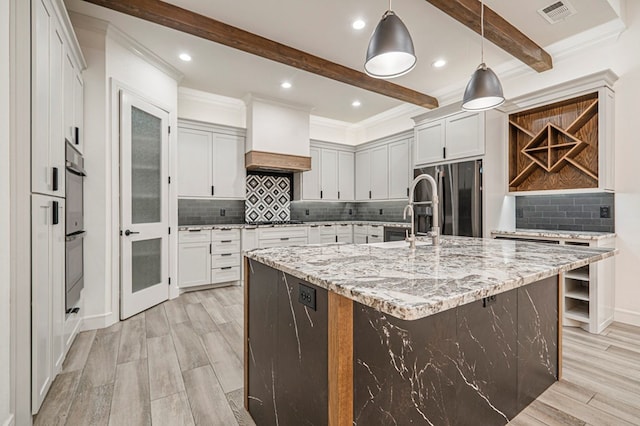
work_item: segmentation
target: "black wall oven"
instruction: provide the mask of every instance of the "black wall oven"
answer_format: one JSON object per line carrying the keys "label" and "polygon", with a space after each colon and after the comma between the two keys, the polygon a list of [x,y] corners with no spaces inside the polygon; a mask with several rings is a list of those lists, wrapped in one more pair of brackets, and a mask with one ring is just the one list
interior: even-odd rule
{"label": "black wall oven", "polygon": [[85,233],[83,216],[83,180],[86,175],[82,155],[67,141],[66,152],[66,171],[65,175],[66,189],[66,250],[65,273],[65,308],[67,314],[77,312],[77,306],[84,284],[84,239]]}

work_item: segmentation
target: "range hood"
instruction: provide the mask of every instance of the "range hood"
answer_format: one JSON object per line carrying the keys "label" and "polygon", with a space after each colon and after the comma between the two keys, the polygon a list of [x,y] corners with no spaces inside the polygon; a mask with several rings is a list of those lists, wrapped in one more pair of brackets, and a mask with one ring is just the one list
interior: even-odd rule
{"label": "range hood", "polygon": [[247,135],[245,151],[245,165],[248,170],[296,172],[311,170],[309,129],[310,113],[310,107],[297,106],[255,97],[251,95],[245,99],[247,106]]}

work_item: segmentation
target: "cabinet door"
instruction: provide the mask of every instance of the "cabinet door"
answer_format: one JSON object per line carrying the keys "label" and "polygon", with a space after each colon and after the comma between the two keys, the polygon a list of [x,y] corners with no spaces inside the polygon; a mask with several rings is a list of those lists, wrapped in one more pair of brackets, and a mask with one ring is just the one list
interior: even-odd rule
{"label": "cabinet door", "polygon": [[371,151],[371,187],[372,199],[377,200],[389,199],[388,182],[389,178],[388,151],[388,147],[385,145],[380,147],[374,148]]}
{"label": "cabinet door", "polygon": [[443,149],[445,145],[445,128],[444,121],[435,121],[437,122],[427,123],[416,127],[415,132],[415,150],[414,165],[422,165],[443,160]]}
{"label": "cabinet door", "polygon": [[338,200],[338,151],[329,149],[321,149],[321,155],[320,168],[321,172],[320,176],[321,192],[321,199],[332,200]]}
{"label": "cabinet door", "polygon": [[310,148],[311,166],[311,170],[302,173],[302,196],[303,200],[320,200],[320,149],[316,148]]}
{"label": "cabinet door", "polygon": [[180,128],[178,132],[178,192],[179,196],[191,197],[211,197],[213,192],[212,185],[212,133],[196,130]]}
{"label": "cabinet door", "polygon": [[393,143],[389,145],[389,199],[408,198],[411,169],[410,171],[409,153],[410,139]]}
{"label": "cabinet door", "polygon": [[74,115],[73,124],[73,142],[75,147],[82,153],[84,145],[84,88],[81,75],[77,74],[74,77],[74,86],[73,97],[74,95],[73,106]]}
{"label": "cabinet door", "polygon": [[73,142],[74,111],[75,93],[75,68],[72,60],[68,53],[64,56],[64,138],[72,142]]}
{"label": "cabinet door", "polygon": [[350,152],[338,151],[338,199],[344,201],[354,201],[354,196],[354,153]]}
{"label": "cabinet door", "polygon": [[211,283],[211,260],[210,243],[184,243],[179,245],[179,267],[178,271],[179,275],[179,287],[186,287],[202,285]]}
{"label": "cabinet door", "polygon": [[367,235],[361,234],[355,234],[354,232],[353,239],[353,243],[356,244],[364,244],[368,243]]}
{"label": "cabinet door", "polygon": [[66,318],[65,305],[66,292],[65,283],[65,271],[66,267],[65,258],[66,254],[64,221],[65,215],[65,200],[61,199],[55,199],[55,203],[52,203],[52,209],[57,208],[57,212],[58,224],[52,224],[51,236],[52,240],[51,244],[52,250],[50,255],[52,266],[51,280],[52,300],[52,328],[53,374],[56,375],[61,371],[66,351],[65,326],[65,316]]}
{"label": "cabinet door", "polygon": [[53,27],[50,41],[51,45],[50,52],[50,112],[49,159],[52,170],[52,182],[51,193],[58,197],[65,197],[65,150],[66,148],[63,128],[64,124],[63,61],[65,57],[63,32],[56,22],[52,22]]}
{"label": "cabinet door", "polygon": [[245,198],[245,183],[246,171],[244,167],[244,138],[231,135],[213,134],[213,176],[214,196],[221,198]]}
{"label": "cabinet door", "polygon": [[446,136],[445,140],[446,152],[446,159],[456,159],[480,155],[484,155],[484,115],[480,112],[467,113],[457,114],[446,119]]}
{"label": "cabinet door", "polygon": [[317,244],[321,243],[320,229],[318,225],[313,225],[309,227],[308,236],[308,243],[311,244]]}
{"label": "cabinet door", "polygon": [[370,181],[371,163],[371,155],[370,150],[364,150],[355,153],[355,192],[356,200],[359,201],[367,200],[371,199],[371,185]]}
{"label": "cabinet door", "polygon": [[52,210],[53,204],[50,197],[39,195],[32,195],[32,257],[31,261],[32,269],[32,308],[31,312],[32,348],[32,412],[37,413],[47,393],[53,379],[52,328],[52,303],[53,299],[52,282],[52,272],[53,268],[52,255],[53,246],[52,241]]}
{"label": "cabinet door", "polygon": [[32,14],[33,20],[32,57],[32,118],[33,126],[31,158],[32,162],[32,192],[47,194],[51,194],[52,170],[49,157],[50,123],[50,45],[52,9],[48,3],[39,0],[34,2]]}

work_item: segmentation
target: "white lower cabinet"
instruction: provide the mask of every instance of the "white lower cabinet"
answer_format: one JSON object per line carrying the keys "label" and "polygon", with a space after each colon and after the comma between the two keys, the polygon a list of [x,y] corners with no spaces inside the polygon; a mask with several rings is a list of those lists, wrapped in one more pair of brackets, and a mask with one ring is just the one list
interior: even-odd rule
{"label": "white lower cabinet", "polygon": [[180,288],[211,284],[211,264],[212,256],[210,252],[211,242],[204,243],[185,243],[179,244],[179,284]]}
{"label": "white lower cabinet", "polygon": [[211,264],[211,284],[217,284],[236,281],[241,281],[241,236],[240,229],[224,228],[212,230],[211,244],[212,261]]}
{"label": "white lower cabinet", "polygon": [[37,413],[56,375],[60,371],[65,352],[64,325],[65,316],[64,301],[65,242],[64,225],[64,199],[41,195],[32,195],[32,361],[32,413]]}
{"label": "white lower cabinet", "polygon": [[384,227],[380,225],[368,225],[368,243],[376,243],[383,242],[384,240]]}
{"label": "white lower cabinet", "polygon": [[346,243],[354,243],[353,234],[353,226],[350,224],[340,224],[336,226],[336,232],[337,242]]}
{"label": "white lower cabinet", "polygon": [[309,225],[308,234],[308,243],[311,244],[321,244],[320,225]]}
{"label": "white lower cabinet", "polygon": [[375,225],[357,224],[353,226],[353,243],[358,244],[363,244],[383,242],[384,240],[384,227],[380,225]]}

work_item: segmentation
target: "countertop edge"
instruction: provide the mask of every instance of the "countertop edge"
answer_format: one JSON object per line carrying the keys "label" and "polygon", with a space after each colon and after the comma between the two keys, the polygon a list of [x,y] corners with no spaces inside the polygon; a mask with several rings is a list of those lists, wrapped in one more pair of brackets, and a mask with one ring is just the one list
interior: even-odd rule
{"label": "countertop edge", "polygon": [[542,230],[532,229],[517,229],[513,230],[491,230],[490,235],[518,236],[521,237],[550,238],[578,240],[593,241],[611,238],[615,238],[617,235],[616,233],[581,231]]}

